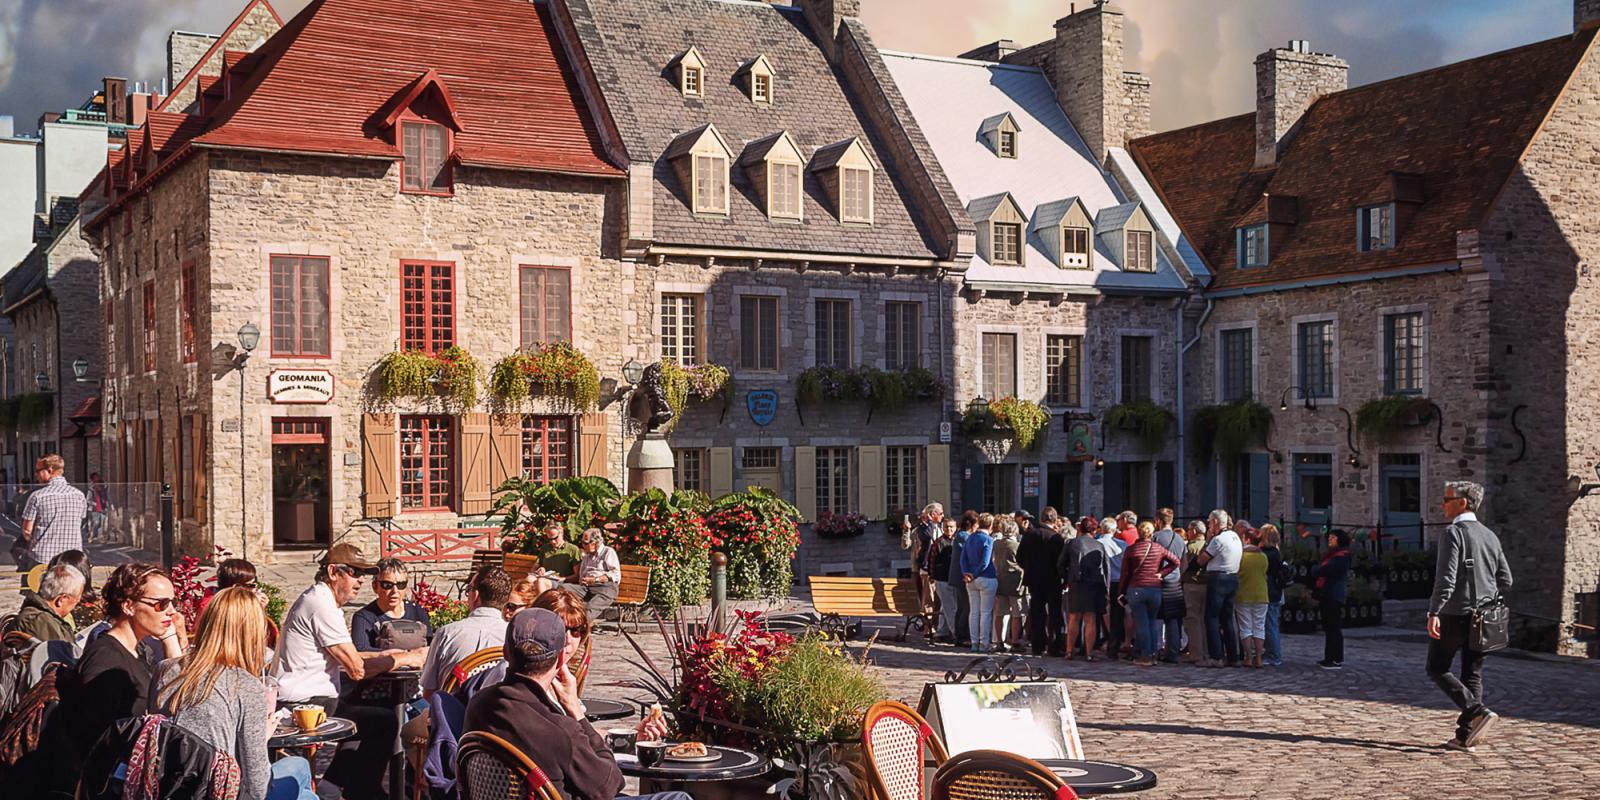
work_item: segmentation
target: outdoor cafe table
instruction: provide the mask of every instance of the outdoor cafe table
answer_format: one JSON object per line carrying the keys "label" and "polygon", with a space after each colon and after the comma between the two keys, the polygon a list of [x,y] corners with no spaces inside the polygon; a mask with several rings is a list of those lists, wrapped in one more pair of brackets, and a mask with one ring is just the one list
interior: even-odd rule
{"label": "outdoor cafe table", "polygon": [[592,722],[614,720],[627,718],[634,713],[634,706],[628,702],[605,699],[592,699],[583,701],[585,706],[587,719]]}
{"label": "outdoor cafe table", "polygon": [[354,735],[357,731],[355,723],[351,720],[339,717],[328,717],[326,721],[314,731],[304,732],[292,726],[275,730],[269,737],[267,744],[270,749],[289,749],[308,748],[344,740]]}
{"label": "outdoor cafe table", "polygon": [[396,717],[396,734],[390,759],[389,778],[390,800],[404,800],[406,793],[405,769],[406,760],[402,735],[406,721],[406,708],[419,693],[420,683],[420,668],[396,668],[363,680],[364,697],[367,701],[392,706]]}
{"label": "outdoor cafe table", "polygon": [[1143,791],[1154,787],[1158,781],[1155,773],[1144,768],[1096,760],[1038,759],[1039,763],[1049,768],[1079,795],[1086,796]]}
{"label": "outdoor cafe table", "polygon": [[770,761],[764,756],[737,748],[707,745],[708,753],[716,753],[722,756],[718,760],[704,763],[676,762],[664,759],[653,767],[641,767],[633,753],[615,753],[615,760],[624,774],[640,779],[640,793],[672,790],[693,782],[724,781],[755,777],[766,773],[770,768]]}

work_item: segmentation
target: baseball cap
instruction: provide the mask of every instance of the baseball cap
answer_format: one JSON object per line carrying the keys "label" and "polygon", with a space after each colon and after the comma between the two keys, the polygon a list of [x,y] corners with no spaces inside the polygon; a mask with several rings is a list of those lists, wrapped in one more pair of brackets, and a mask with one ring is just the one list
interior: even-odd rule
{"label": "baseball cap", "polygon": [[550,610],[542,608],[528,608],[518,612],[508,624],[505,641],[505,651],[509,654],[514,646],[530,642],[538,646],[539,651],[535,656],[561,652],[565,646],[567,629],[562,618]]}
{"label": "baseball cap", "polygon": [[1020,509],[1013,513],[1013,517],[1029,520],[1033,520],[1033,516],[1027,509]]}
{"label": "baseball cap", "polygon": [[367,570],[375,568],[375,562],[368,560],[357,546],[347,543],[340,543],[332,546],[317,562],[322,565],[334,564],[347,566],[360,570]]}

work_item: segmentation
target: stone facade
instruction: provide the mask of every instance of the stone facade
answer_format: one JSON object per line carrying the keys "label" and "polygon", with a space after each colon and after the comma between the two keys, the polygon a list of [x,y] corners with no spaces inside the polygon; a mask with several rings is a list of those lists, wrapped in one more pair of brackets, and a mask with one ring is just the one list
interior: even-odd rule
{"label": "stone facade", "polygon": [[1256,76],[1256,163],[1258,167],[1271,165],[1276,162],[1278,145],[1316,99],[1326,94],[1343,90],[1348,87],[1348,64],[1337,56],[1308,52],[1304,40],[1290,42],[1290,47],[1272,49],[1258,56],[1255,62]]}
{"label": "stone facade", "polygon": [[1036,66],[1045,72],[1055,89],[1059,103],[1096,159],[1103,160],[1109,147],[1122,147],[1128,140],[1150,133],[1149,81],[1142,75],[1124,71],[1124,13],[1117,4],[1097,2],[1056,21],[1054,39],[1008,54],[993,49],[1003,62]]}
{"label": "stone facade", "polygon": [[[215,35],[174,30],[169,35],[167,43],[168,87],[176,87],[202,59],[219,37]],[[193,95],[190,91],[186,104],[193,101]]]}

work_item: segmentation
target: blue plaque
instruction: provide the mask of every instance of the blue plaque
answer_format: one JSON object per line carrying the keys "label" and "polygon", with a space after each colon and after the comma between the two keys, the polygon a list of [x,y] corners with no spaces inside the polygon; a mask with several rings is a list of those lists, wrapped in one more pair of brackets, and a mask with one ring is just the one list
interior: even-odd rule
{"label": "blue plaque", "polygon": [[759,426],[765,427],[773,421],[777,413],[779,398],[777,391],[768,389],[748,391],[746,401],[747,409],[752,420]]}

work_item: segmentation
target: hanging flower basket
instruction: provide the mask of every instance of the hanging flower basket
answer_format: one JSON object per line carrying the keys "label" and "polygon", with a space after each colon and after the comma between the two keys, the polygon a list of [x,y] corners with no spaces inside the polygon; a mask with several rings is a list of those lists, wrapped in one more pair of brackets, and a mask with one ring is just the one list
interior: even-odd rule
{"label": "hanging flower basket", "polygon": [[443,400],[447,406],[455,410],[463,410],[475,407],[478,401],[481,368],[478,361],[463,348],[452,346],[435,354],[418,351],[400,351],[388,353],[376,366],[373,375],[373,390],[380,402],[391,405],[400,399]]}
{"label": "hanging flower basket", "polygon": [[935,399],[942,395],[942,387],[935,375],[925,368],[919,367],[903,370],[881,370],[870,367],[843,368],[819,366],[805,369],[797,379],[797,397],[803,405],[814,405],[826,403],[866,402],[875,410],[896,410],[918,401]]}
{"label": "hanging flower basket", "polygon": [[1105,421],[1109,426],[1135,434],[1144,453],[1158,452],[1167,442],[1170,428],[1175,419],[1172,412],[1149,401],[1133,401],[1112,406],[1105,412]]}
{"label": "hanging flower basket", "polygon": [[600,394],[598,373],[592,362],[568,342],[558,341],[546,344],[533,351],[520,350],[496,362],[491,373],[489,387],[491,399],[498,410],[517,409],[533,396],[563,401],[579,412],[591,410],[597,406]]}
{"label": "hanging flower basket", "polygon": [[1002,460],[1012,448],[1001,443],[1007,441],[1025,450],[1033,449],[1043,438],[1043,434],[1047,431],[1052,414],[1043,405],[1015,397],[1004,397],[993,401],[983,411],[969,406],[962,419],[962,429],[986,456],[995,461]]}
{"label": "hanging flower basket", "polygon": [[849,512],[837,514],[825,511],[818,514],[813,527],[814,532],[821,538],[836,539],[851,538],[859,536],[865,532],[868,522],[866,517],[856,512]]}
{"label": "hanging flower basket", "polygon": [[683,411],[691,400],[705,402],[720,399],[725,409],[732,405],[734,386],[729,369],[720,365],[708,363],[683,366],[670,359],[664,359],[660,362],[662,384],[668,404],[674,412],[674,416],[665,429],[669,431],[681,420]]}

